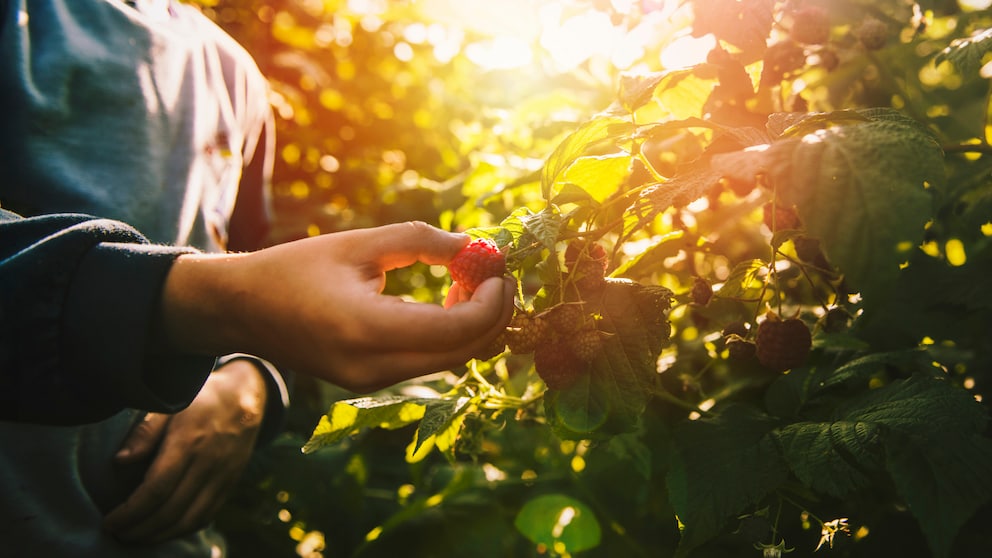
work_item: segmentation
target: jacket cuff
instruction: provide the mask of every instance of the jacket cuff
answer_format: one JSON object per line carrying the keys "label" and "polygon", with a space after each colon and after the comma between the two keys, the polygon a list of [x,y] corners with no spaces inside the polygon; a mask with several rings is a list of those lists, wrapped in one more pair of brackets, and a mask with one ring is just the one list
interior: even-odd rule
{"label": "jacket cuff", "polygon": [[257,445],[264,445],[270,443],[285,427],[287,421],[288,409],[290,402],[287,378],[273,365],[264,359],[243,353],[236,353],[219,357],[216,362],[215,369],[235,360],[245,360],[254,365],[264,380],[267,392],[266,405],[262,423],[257,440]]}
{"label": "jacket cuff", "polygon": [[83,258],[77,270],[66,302],[63,327],[66,341],[65,356],[112,401],[118,402],[121,406],[167,413],[175,412],[188,406],[205,381],[212,368],[215,357],[165,352],[156,332],[162,288],[169,271],[177,256],[196,251],[184,248],[118,243],[100,243],[90,249]]}

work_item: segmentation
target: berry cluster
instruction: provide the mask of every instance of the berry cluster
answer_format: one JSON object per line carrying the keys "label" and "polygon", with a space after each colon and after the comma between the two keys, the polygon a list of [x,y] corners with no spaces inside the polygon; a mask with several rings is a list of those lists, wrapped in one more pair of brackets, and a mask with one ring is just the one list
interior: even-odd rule
{"label": "berry cluster", "polygon": [[515,314],[505,334],[506,345],[513,354],[526,354],[533,353],[536,371],[550,389],[561,389],[566,387],[587,370],[588,365],[602,349],[604,333],[597,329],[594,317],[585,311],[582,303],[567,302],[558,304],[540,313],[522,311]]}

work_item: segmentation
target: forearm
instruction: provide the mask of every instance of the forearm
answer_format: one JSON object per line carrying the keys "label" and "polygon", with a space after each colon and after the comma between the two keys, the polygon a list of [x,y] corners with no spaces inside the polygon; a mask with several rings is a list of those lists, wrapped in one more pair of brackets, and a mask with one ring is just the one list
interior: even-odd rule
{"label": "forearm", "polygon": [[186,406],[211,369],[212,357],[158,352],[152,329],[157,320],[160,290],[174,258],[188,250],[150,246],[138,232],[124,224],[80,215],[56,215],[26,220],[4,211],[0,216],[0,337],[0,419],[61,424],[95,421],[128,407],[170,412]]}

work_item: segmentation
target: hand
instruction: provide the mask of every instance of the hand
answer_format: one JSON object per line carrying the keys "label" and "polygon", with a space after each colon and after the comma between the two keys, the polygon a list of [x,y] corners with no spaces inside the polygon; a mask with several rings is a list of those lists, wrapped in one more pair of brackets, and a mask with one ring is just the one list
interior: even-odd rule
{"label": "hand", "polygon": [[422,223],[404,223],[324,235],[275,246],[249,254],[181,256],[167,278],[163,296],[163,324],[168,338],[176,347],[210,353],[245,352],[266,358],[281,367],[321,378],[358,393],[372,391],[410,378],[464,364],[502,332],[513,314],[514,282],[508,278],[492,278],[480,285],[470,297],[455,286],[446,306],[413,302],[382,294],[386,272],[418,262],[446,265],[470,240],[468,235],[449,233]]}
{"label": "hand", "polygon": [[204,386],[188,408],[174,415],[150,413],[130,433],[115,458],[121,465],[152,459],[144,480],[125,502],[105,516],[104,529],[121,540],[139,543],[156,543],[201,529],[212,520],[250,458],[262,421],[266,400],[265,383],[256,367],[246,360],[233,360],[210,374]]}

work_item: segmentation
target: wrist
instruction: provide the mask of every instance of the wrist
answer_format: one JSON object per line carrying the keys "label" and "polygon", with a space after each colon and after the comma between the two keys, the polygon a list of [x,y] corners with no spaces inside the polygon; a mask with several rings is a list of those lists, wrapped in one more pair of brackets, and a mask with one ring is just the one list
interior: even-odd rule
{"label": "wrist", "polygon": [[238,300],[248,290],[240,284],[242,274],[236,264],[243,258],[244,254],[189,254],[177,258],[166,279],[162,293],[160,319],[165,342],[170,348],[185,352],[216,355],[244,350],[247,343],[245,332],[241,326],[244,321],[241,315],[244,310]]}

